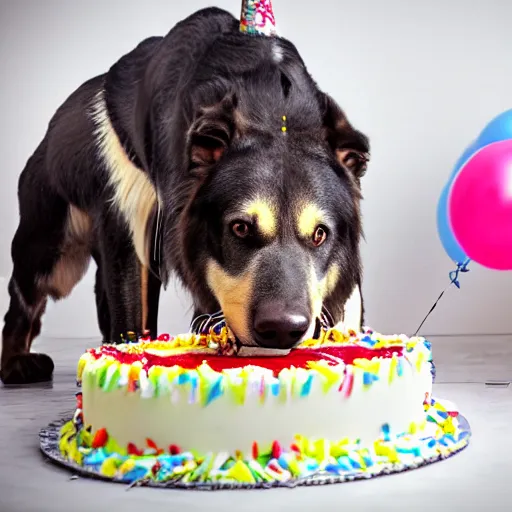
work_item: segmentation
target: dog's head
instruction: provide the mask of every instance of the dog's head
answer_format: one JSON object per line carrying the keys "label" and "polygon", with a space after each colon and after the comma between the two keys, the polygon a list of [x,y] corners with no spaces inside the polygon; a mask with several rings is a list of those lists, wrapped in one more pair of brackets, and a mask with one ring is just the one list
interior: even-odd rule
{"label": "dog's head", "polygon": [[242,344],[276,348],[290,348],[314,332],[317,320],[324,306],[338,322],[343,314],[343,305],[360,279],[359,241],[361,233],[359,205],[360,195],[359,179],[365,171],[369,150],[367,138],[352,127],[341,110],[331,98],[323,94],[318,95],[318,119],[311,124],[311,113],[306,123],[298,108],[295,116],[268,115],[265,122],[256,118],[235,94],[229,94],[221,102],[200,110],[189,131],[188,148],[190,171],[197,178],[197,185],[182,216],[181,235],[182,256],[189,271],[185,273],[198,310],[211,313],[221,308],[228,324]]}

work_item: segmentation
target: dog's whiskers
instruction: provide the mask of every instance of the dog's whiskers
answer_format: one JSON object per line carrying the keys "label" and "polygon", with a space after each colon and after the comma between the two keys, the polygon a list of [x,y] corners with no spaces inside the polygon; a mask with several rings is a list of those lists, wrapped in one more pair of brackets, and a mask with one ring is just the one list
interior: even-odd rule
{"label": "dog's whiskers", "polygon": [[193,319],[190,328],[190,332],[196,334],[203,334],[208,333],[212,328],[216,333],[220,326],[221,327],[225,325],[225,319],[222,311],[219,311],[212,314],[202,314]]}
{"label": "dog's whiskers", "polygon": [[[211,314],[203,314],[199,315],[193,319],[190,325],[190,332],[194,334],[206,334],[212,330],[218,333],[224,327],[226,327],[226,320],[222,311],[221,310]],[[316,327],[313,337],[314,339],[318,339],[322,330],[326,331],[334,327],[334,321],[332,316],[328,310],[323,306],[320,316],[315,319]]]}
{"label": "dog's whiskers", "polygon": [[205,322],[209,321],[209,315],[200,315],[193,319],[190,326],[190,332],[192,333],[196,333],[200,332]]}
{"label": "dog's whiskers", "polygon": [[334,327],[335,323],[333,318],[331,314],[328,309],[324,306],[323,306],[321,311],[320,320],[324,328],[327,329]]}

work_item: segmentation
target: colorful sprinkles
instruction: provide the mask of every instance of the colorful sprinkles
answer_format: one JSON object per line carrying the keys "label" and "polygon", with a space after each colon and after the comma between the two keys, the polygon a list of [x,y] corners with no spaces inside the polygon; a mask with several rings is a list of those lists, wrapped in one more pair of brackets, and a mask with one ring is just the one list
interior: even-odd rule
{"label": "colorful sprinkles", "polygon": [[[384,336],[369,330],[360,335],[332,330],[322,332],[318,340],[308,340],[284,357],[241,357],[234,355],[224,355],[231,341],[227,329],[223,327],[220,332],[198,335],[192,334],[173,337],[162,335],[155,342],[144,338],[133,344],[107,345],[87,351],[78,361],[77,382],[88,379],[88,383],[108,392],[122,388],[130,393],[139,392],[144,399],[167,394],[181,396],[183,389],[187,390],[189,403],[199,403],[206,406],[228,393],[236,403],[243,405],[248,396],[257,395],[262,404],[270,397],[307,397],[318,381],[325,392],[336,385],[345,397],[350,397],[356,376],[362,375],[363,389],[368,389],[381,378],[387,378],[390,384],[404,373],[404,364],[408,364],[413,371],[420,372],[425,361],[432,362],[430,343],[422,338],[407,338],[403,336]],[[216,348],[210,347],[214,341]]]}

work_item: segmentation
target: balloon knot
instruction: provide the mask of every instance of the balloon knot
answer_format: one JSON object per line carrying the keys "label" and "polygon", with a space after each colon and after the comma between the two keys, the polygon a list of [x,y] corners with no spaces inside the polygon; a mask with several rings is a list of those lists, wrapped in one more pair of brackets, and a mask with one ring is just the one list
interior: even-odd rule
{"label": "balloon knot", "polygon": [[460,288],[460,283],[458,279],[459,273],[462,272],[467,272],[471,269],[467,268],[467,267],[471,260],[467,259],[463,262],[461,262],[457,263],[457,268],[449,273],[450,282],[455,285],[459,290]]}

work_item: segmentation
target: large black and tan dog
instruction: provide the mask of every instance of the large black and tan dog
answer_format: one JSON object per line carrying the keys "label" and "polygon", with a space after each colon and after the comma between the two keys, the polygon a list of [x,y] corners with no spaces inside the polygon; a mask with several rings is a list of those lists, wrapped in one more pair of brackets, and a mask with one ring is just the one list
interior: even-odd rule
{"label": "large black and tan dog", "polygon": [[[126,331],[156,333],[160,287],[174,271],[192,295],[196,315],[222,311],[240,344],[287,349],[314,332],[322,311],[328,312],[332,323],[343,322],[348,297],[360,298],[360,178],[365,171],[369,148],[367,138],[353,127],[333,100],[318,89],[294,46],[284,38],[241,35],[237,19],[224,11],[212,8],[197,12],[174,27],[167,36],[147,39],[116,63],[107,73],[87,81],[57,110],[39,147],[29,160],[19,180],[20,223],[12,243],[13,273],[9,285],[10,305],[4,321],[1,378],[5,384],[50,380],[54,364],[47,355],[30,353],[31,342],[38,335],[47,298],[58,299],[67,296],[86,271],[91,255],[97,264],[96,296],[99,325],[105,341],[117,342]],[[362,301],[357,300],[353,328],[362,323]]]}

